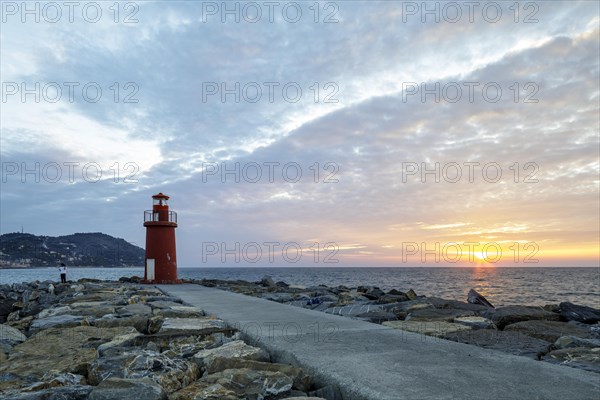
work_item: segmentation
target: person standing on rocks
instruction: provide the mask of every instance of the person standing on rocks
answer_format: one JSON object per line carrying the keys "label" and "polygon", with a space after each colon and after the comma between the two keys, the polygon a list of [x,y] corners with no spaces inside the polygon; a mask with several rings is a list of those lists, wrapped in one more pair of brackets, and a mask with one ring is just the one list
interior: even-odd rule
{"label": "person standing on rocks", "polygon": [[66,265],[63,263],[61,263],[60,266],[59,270],[61,279],[61,283],[67,283],[66,279],[67,269]]}

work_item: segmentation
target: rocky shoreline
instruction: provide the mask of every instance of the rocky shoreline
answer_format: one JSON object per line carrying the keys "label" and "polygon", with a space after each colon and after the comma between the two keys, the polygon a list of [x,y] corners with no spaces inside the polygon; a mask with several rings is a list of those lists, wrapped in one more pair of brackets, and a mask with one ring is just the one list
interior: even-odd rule
{"label": "rocky shoreline", "polygon": [[123,278],[118,282],[85,279],[63,285],[51,281],[0,285],[0,398],[16,400],[89,399],[199,400],[272,399],[334,399],[340,397],[334,386],[316,387],[310,376],[296,366],[271,362],[270,355],[263,350],[246,344],[238,331],[200,309],[184,304],[180,299],[168,296],[151,286],[137,284],[136,279]]}
{"label": "rocky shoreline", "polygon": [[[316,387],[314,379],[297,366],[271,362],[270,354],[244,342],[241,333],[218,318],[148,285],[139,285],[139,278],[121,278],[118,282],[86,279],[64,284],[47,281],[6,285],[0,285],[0,397],[13,400],[64,399],[139,399],[150,400],[253,399],[342,399],[335,386]],[[296,287],[264,277],[260,282],[205,280],[186,281],[193,283],[350,318],[355,318],[429,336],[434,340],[452,340],[517,355],[600,373],[600,310],[570,303],[563,303],[541,307],[511,306],[496,308],[475,291],[471,291],[466,302],[421,296],[411,289],[405,292],[395,289],[385,292],[376,287]]]}
{"label": "rocky shoreline", "polygon": [[441,340],[446,339],[543,361],[600,373],[600,309],[565,302],[537,307],[522,305],[500,307],[496,308],[477,292],[471,290],[465,302],[417,295],[413,289],[402,291],[395,289],[386,292],[375,286],[362,286],[350,288],[344,286],[330,287],[323,285],[304,288],[291,286],[284,282],[275,282],[268,276],[257,282],[212,280],[190,280],[186,282],[230,291],[336,315],[364,320],[407,331],[419,333]]}

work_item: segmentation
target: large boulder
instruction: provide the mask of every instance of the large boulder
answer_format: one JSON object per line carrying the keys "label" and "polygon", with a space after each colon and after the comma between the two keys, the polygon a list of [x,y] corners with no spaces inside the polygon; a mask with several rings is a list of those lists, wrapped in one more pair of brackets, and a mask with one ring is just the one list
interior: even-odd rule
{"label": "large boulder", "polygon": [[344,306],[352,304],[360,303],[364,303],[370,301],[366,297],[362,296],[362,293],[345,291],[347,292],[341,292],[338,296],[338,300],[336,306]]}
{"label": "large boulder", "polygon": [[467,296],[467,302],[471,304],[476,304],[484,306],[488,308],[494,308],[494,306],[482,295],[473,289],[470,289]]}
{"label": "large boulder", "polygon": [[12,351],[14,346],[27,340],[27,337],[19,330],[9,325],[1,324],[0,327],[0,364],[4,363],[8,360],[8,356]]}
{"label": "large boulder", "polygon": [[64,386],[81,385],[85,385],[86,381],[85,377],[81,375],[61,372],[50,371],[41,377],[40,381],[27,386],[27,387],[21,391],[31,391],[31,392],[44,390],[45,389],[55,388]]}
{"label": "large boulder", "polygon": [[416,299],[421,301],[432,305],[436,308],[441,309],[458,309],[479,312],[477,311],[482,311],[490,309],[489,308],[479,304],[469,304],[471,303],[456,300],[446,299],[435,297],[428,297],[424,299]]}
{"label": "large boulder", "polygon": [[128,327],[133,327],[139,332],[143,333],[147,333],[148,323],[148,318],[143,316],[130,316],[118,318],[114,317],[114,315],[108,315],[104,317],[93,321],[93,325],[100,328]]}
{"label": "large boulder", "polygon": [[[472,311],[478,312],[488,310],[489,308],[485,306],[478,304],[473,304],[456,300],[446,299],[435,297],[428,297],[421,301],[432,305],[436,308],[441,309],[456,309]],[[419,299],[415,300],[419,302]]]}
{"label": "large boulder", "polygon": [[506,326],[517,322],[531,320],[544,320],[557,321],[561,318],[558,314],[547,311],[540,307],[518,306],[508,306],[499,308],[488,310],[481,313],[482,316],[491,320],[495,323],[498,329],[502,330]]}
{"label": "large boulder", "polygon": [[200,372],[196,364],[193,362],[175,358],[171,358],[161,354],[146,351],[145,354],[138,354],[127,367],[128,371],[128,378],[139,378],[148,377],[163,387],[167,393],[172,393],[190,384],[200,377]]}
{"label": "large boulder", "polygon": [[135,339],[133,345],[140,348],[146,348],[155,349],[155,345],[162,352],[168,351],[171,356],[176,357],[190,358],[200,350],[209,347],[214,347],[224,341],[228,341],[230,336],[235,335],[233,329],[226,329],[226,330],[207,333],[188,331],[189,330],[161,332],[154,334],[147,334],[141,335]]}
{"label": "large boulder", "polygon": [[240,398],[236,393],[236,392],[223,385],[218,383],[210,384],[206,382],[202,382],[198,381],[176,392],[169,396],[169,400],[239,400]]}
{"label": "large boulder", "polygon": [[[26,341],[14,347],[14,351],[11,355],[9,362],[0,364],[0,375],[11,374],[24,380],[41,379],[48,371],[65,372],[82,375],[86,375],[89,365],[96,357],[96,349],[89,344],[95,340],[108,341],[118,335],[128,333],[125,328],[98,328],[87,326],[78,326],[71,328],[50,328],[40,332],[30,338]],[[129,333],[135,332],[131,327]]]}
{"label": "large boulder", "polygon": [[194,355],[194,360],[198,366],[204,370],[211,371],[220,371],[226,368],[219,366],[224,364],[228,360],[242,360],[265,361],[269,361],[271,356],[264,350],[247,344],[240,340],[234,340],[219,347],[202,350]]}
{"label": "large boulder", "polygon": [[385,292],[378,287],[369,287],[361,294],[365,297],[370,300],[377,300],[386,294],[385,293]]}
{"label": "large boulder", "polygon": [[555,341],[554,346],[556,349],[560,349],[580,347],[600,348],[600,339],[590,338],[584,338],[572,336],[562,336]]}
{"label": "large boulder", "polygon": [[72,310],[71,307],[67,306],[58,306],[56,307],[48,308],[41,311],[36,317],[39,319],[41,319],[53,316],[65,314],[69,314]]}
{"label": "large boulder", "polygon": [[199,318],[165,318],[160,329],[159,334],[172,333],[177,333],[184,334],[187,332],[194,335],[205,335],[217,332],[225,332],[230,330],[223,321],[209,317],[201,317]]}
{"label": "large boulder", "polygon": [[328,306],[320,311],[330,314],[351,317],[355,317],[361,314],[367,313],[369,312],[385,310],[384,305],[368,304],[352,304],[350,305],[330,307]]}
{"label": "large boulder", "polygon": [[173,338],[169,338],[168,340],[157,340],[147,343],[145,347],[152,346],[152,343],[156,344],[165,355],[172,357],[176,357],[193,360],[194,355],[200,351],[209,348],[213,348],[222,344],[224,336],[220,337],[221,334],[214,334],[206,337],[185,336]]}
{"label": "large boulder", "polygon": [[[242,398],[254,399],[259,398],[281,398],[290,391],[293,385],[293,380],[288,376],[276,371],[269,371],[253,370],[245,368],[238,369],[229,369],[213,374],[208,375],[203,377],[189,386],[177,392],[170,396],[170,400],[198,400],[211,399],[236,400]],[[219,393],[217,398],[215,393]]]}
{"label": "large boulder", "polygon": [[42,292],[39,299],[38,298],[38,302],[42,308],[46,309],[58,303],[59,299],[58,297],[53,294]]}
{"label": "large boulder", "polygon": [[[21,318],[29,316],[33,316],[37,314],[43,310],[43,307],[35,301],[30,302],[25,303],[19,302],[20,304],[15,303],[14,306],[19,308],[19,310],[13,312],[17,318]],[[10,320],[10,314],[7,318],[7,320]]]}
{"label": "large boulder", "polygon": [[28,339],[21,331],[15,328],[5,324],[0,324],[0,342],[7,341],[15,344],[23,342]]}
{"label": "large boulder", "polygon": [[416,321],[441,321],[452,322],[454,318],[462,317],[467,316],[474,316],[475,312],[467,310],[453,309],[443,309],[427,308],[423,308],[409,312],[411,313],[407,316],[407,320]]}
{"label": "large boulder", "polygon": [[97,348],[98,353],[101,357],[108,351],[115,348],[121,348],[135,345],[136,339],[143,335],[137,332],[132,332],[134,333],[129,333],[121,335],[115,336],[111,341],[101,344]]}
{"label": "large boulder", "polygon": [[40,296],[40,292],[38,290],[34,290],[30,291],[28,290],[22,293],[22,301],[26,303],[39,300]]}
{"label": "large boulder", "polygon": [[475,329],[494,329],[496,328],[492,321],[486,318],[478,316],[466,316],[454,318],[452,322],[469,326]]}
{"label": "large boulder", "polygon": [[34,318],[33,316],[28,316],[15,321],[7,321],[6,324],[7,325],[17,329],[23,332],[27,332]]}
{"label": "large boulder", "polygon": [[[95,386],[107,379],[112,377],[121,378],[128,378],[127,366],[131,364],[135,356],[136,351],[127,351],[127,349],[119,348],[113,348],[105,350],[101,356],[91,361],[87,373],[88,381],[90,384]],[[142,351],[143,350],[139,350],[138,353]]]}
{"label": "large boulder", "polygon": [[132,349],[126,349],[122,351],[110,351],[110,357],[104,356],[96,359],[90,364],[88,372],[88,380],[93,386],[111,377],[130,379],[139,379],[146,378],[150,379],[162,387],[166,393],[172,393],[190,384],[199,377],[199,370],[195,363],[186,361],[178,358],[173,358],[155,351]]}
{"label": "large boulder", "polygon": [[297,390],[305,392],[309,390],[311,386],[311,380],[309,376],[304,373],[302,369],[292,365],[266,362],[237,358],[224,358],[212,363],[206,372],[210,374],[223,371],[227,369],[238,369],[243,368],[253,370],[279,372],[293,379],[293,388]]}
{"label": "large boulder", "polygon": [[407,293],[406,291],[406,296],[407,296],[409,300],[414,300],[418,297],[415,291],[411,288]]}
{"label": "large boulder", "polygon": [[592,347],[576,347],[572,348],[565,348],[552,351],[544,356],[543,360],[548,362],[561,364],[594,372],[600,373],[600,347],[590,348]]}
{"label": "large boulder", "polygon": [[404,306],[399,309],[405,312],[410,313],[417,310],[426,309],[434,309],[435,307],[431,304],[426,302],[418,301],[408,301]]}
{"label": "large boulder", "polygon": [[169,308],[157,308],[153,310],[153,315],[162,317],[181,318],[194,318],[201,317],[206,315],[204,311],[198,308],[194,307],[180,305],[178,306],[173,306]]}
{"label": "large boulder", "polygon": [[108,378],[102,382],[91,391],[88,400],[112,400],[116,399],[123,400],[167,400],[167,395],[161,386],[149,379],[132,379]]}
{"label": "large boulder", "polygon": [[83,385],[68,385],[70,386],[54,387],[37,391],[9,394],[3,394],[2,400],[79,400],[87,400],[89,394],[93,388],[91,386]]}
{"label": "large boulder", "polygon": [[182,300],[176,297],[163,295],[160,295],[156,293],[152,294],[150,292],[144,291],[137,291],[138,296],[142,296],[141,299],[143,302],[148,303],[156,301],[168,301],[182,305]]}
{"label": "large boulder", "polygon": [[600,321],[600,309],[597,309],[590,307],[578,305],[568,302],[563,302],[559,304],[559,309],[561,317],[562,317],[568,321],[576,321],[585,323],[592,324],[596,323]]}
{"label": "large boulder", "polygon": [[422,300],[414,300],[412,301],[402,301],[397,303],[381,304],[362,304],[362,303],[346,305],[341,307],[335,307],[327,306],[320,310],[328,314],[342,315],[346,317],[355,317],[361,314],[377,311],[388,311],[395,314],[406,313],[408,310],[413,311],[422,308],[432,308],[432,304],[427,304]]}
{"label": "large boulder", "polygon": [[397,316],[393,313],[388,311],[382,310],[376,310],[364,313],[356,315],[356,317],[370,322],[379,323],[385,321],[398,320]]}
{"label": "large boulder", "polygon": [[147,332],[144,332],[150,334],[155,334],[159,332],[165,319],[161,316],[156,316],[156,315],[149,318],[148,319]]}
{"label": "large boulder", "polygon": [[290,302],[294,300],[294,296],[292,294],[288,293],[272,293],[268,292],[266,293],[261,293],[259,297],[272,301],[278,302],[281,303],[286,303]]}
{"label": "large boulder", "polygon": [[123,316],[148,316],[152,315],[152,308],[146,304],[129,304],[126,306],[121,307],[116,310],[116,313]]}
{"label": "large boulder", "polygon": [[65,314],[61,315],[57,315],[49,317],[37,319],[33,320],[29,328],[30,333],[35,333],[46,329],[53,328],[62,328],[75,327],[81,325],[84,318],[82,316],[78,316],[72,315]]}
{"label": "large boulder", "polygon": [[71,310],[70,314],[75,315],[87,316],[96,317],[101,317],[108,314],[113,314],[115,311],[115,306],[106,302],[98,301],[94,301],[92,302],[75,302],[70,305]]}
{"label": "large boulder", "polygon": [[466,325],[458,324],[442,321],[414,321],[411,320],[407,321],[387,321],[382,323],[385,326],[410,332],[418,333],[429,336],[440,337],[444,337],[449,334],[462,331],[470,331],[472,328]]}
{"label": "large boulder", "polygon": [[556,341],[559,337],[569,335],[585,338],[591,337],[591,333],[589,329],[585,329],[576,325],[558,321],[530,320],[528,321],[523,321],[511,324],[504,327],[504,331],[512,331],[521,332],[529,336],[552,342]]}
{"label": "large boulder", "polygon": [[381,296],[376,301],[380,304],[395,303],[399,302],[408,301],[409,299],[407,295],[403,293],[401,294],[392,294],[388,293]]}
{"label": "large boulder", "polygon": [[9,314],[14,311],[13,304],[15,301],[12,299],[4,299],[0,298],[0,322],[4,322]]}
{"label": "large boulder", "polygon": [[70,298],[64,298],[61,302],[65,304],[82,303],[88,303],[87,306],[89,307],[102,304],[106,302],[112,303],[114,304],[115,300],[122,298],[122,292],[115,290],[106,290],[104,291],[99,291],[91,292],[74,296]]}
{"label": "large boulder", "polygon": [[269,276],[264,276],[259,283],[261,285],[265,287],[277,287],[277,286],[273,279]]}
{"label": "large boulder", "polygon": [[551,343],[546,341],[528,336],[519,332],[507,331],[500,331],[489,329],[476,330],[450,333],[444,336],[445,339],[478,346],[489,349],[497,350],[514,355],[526,356],[531,358],[538,359],[540,355],[547,352]]}

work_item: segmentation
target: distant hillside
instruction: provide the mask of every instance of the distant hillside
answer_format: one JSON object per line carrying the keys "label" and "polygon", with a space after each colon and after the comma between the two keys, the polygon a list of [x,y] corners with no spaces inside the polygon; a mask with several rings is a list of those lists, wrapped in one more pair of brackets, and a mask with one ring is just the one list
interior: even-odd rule
{"label": "distant hillside", "polygon": [[76,233],[71,235],[54,237],[48,236],[40,236],[24,233],[10,233],[0,235],[0,268],[55,266],[62,262],[69,266],[119,267],[132,266],[140,266],[144,264],[145,250],[129,243],[123,239],[117,238],[101,233]]}

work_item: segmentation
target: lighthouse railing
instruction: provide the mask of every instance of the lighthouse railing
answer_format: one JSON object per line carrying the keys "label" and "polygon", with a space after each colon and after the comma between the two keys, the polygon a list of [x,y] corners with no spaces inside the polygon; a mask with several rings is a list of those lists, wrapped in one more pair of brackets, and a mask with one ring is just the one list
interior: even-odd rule
{"label": "lighthouse railing", "polygon": [[147,210],[145,211],[144,212],[144,222],[160,222],[158,221],[177,223],[177,213],[173,211],[169,211],[167,215],[167,219],[161,219],[159,213],[155,211],[151,210]]}

